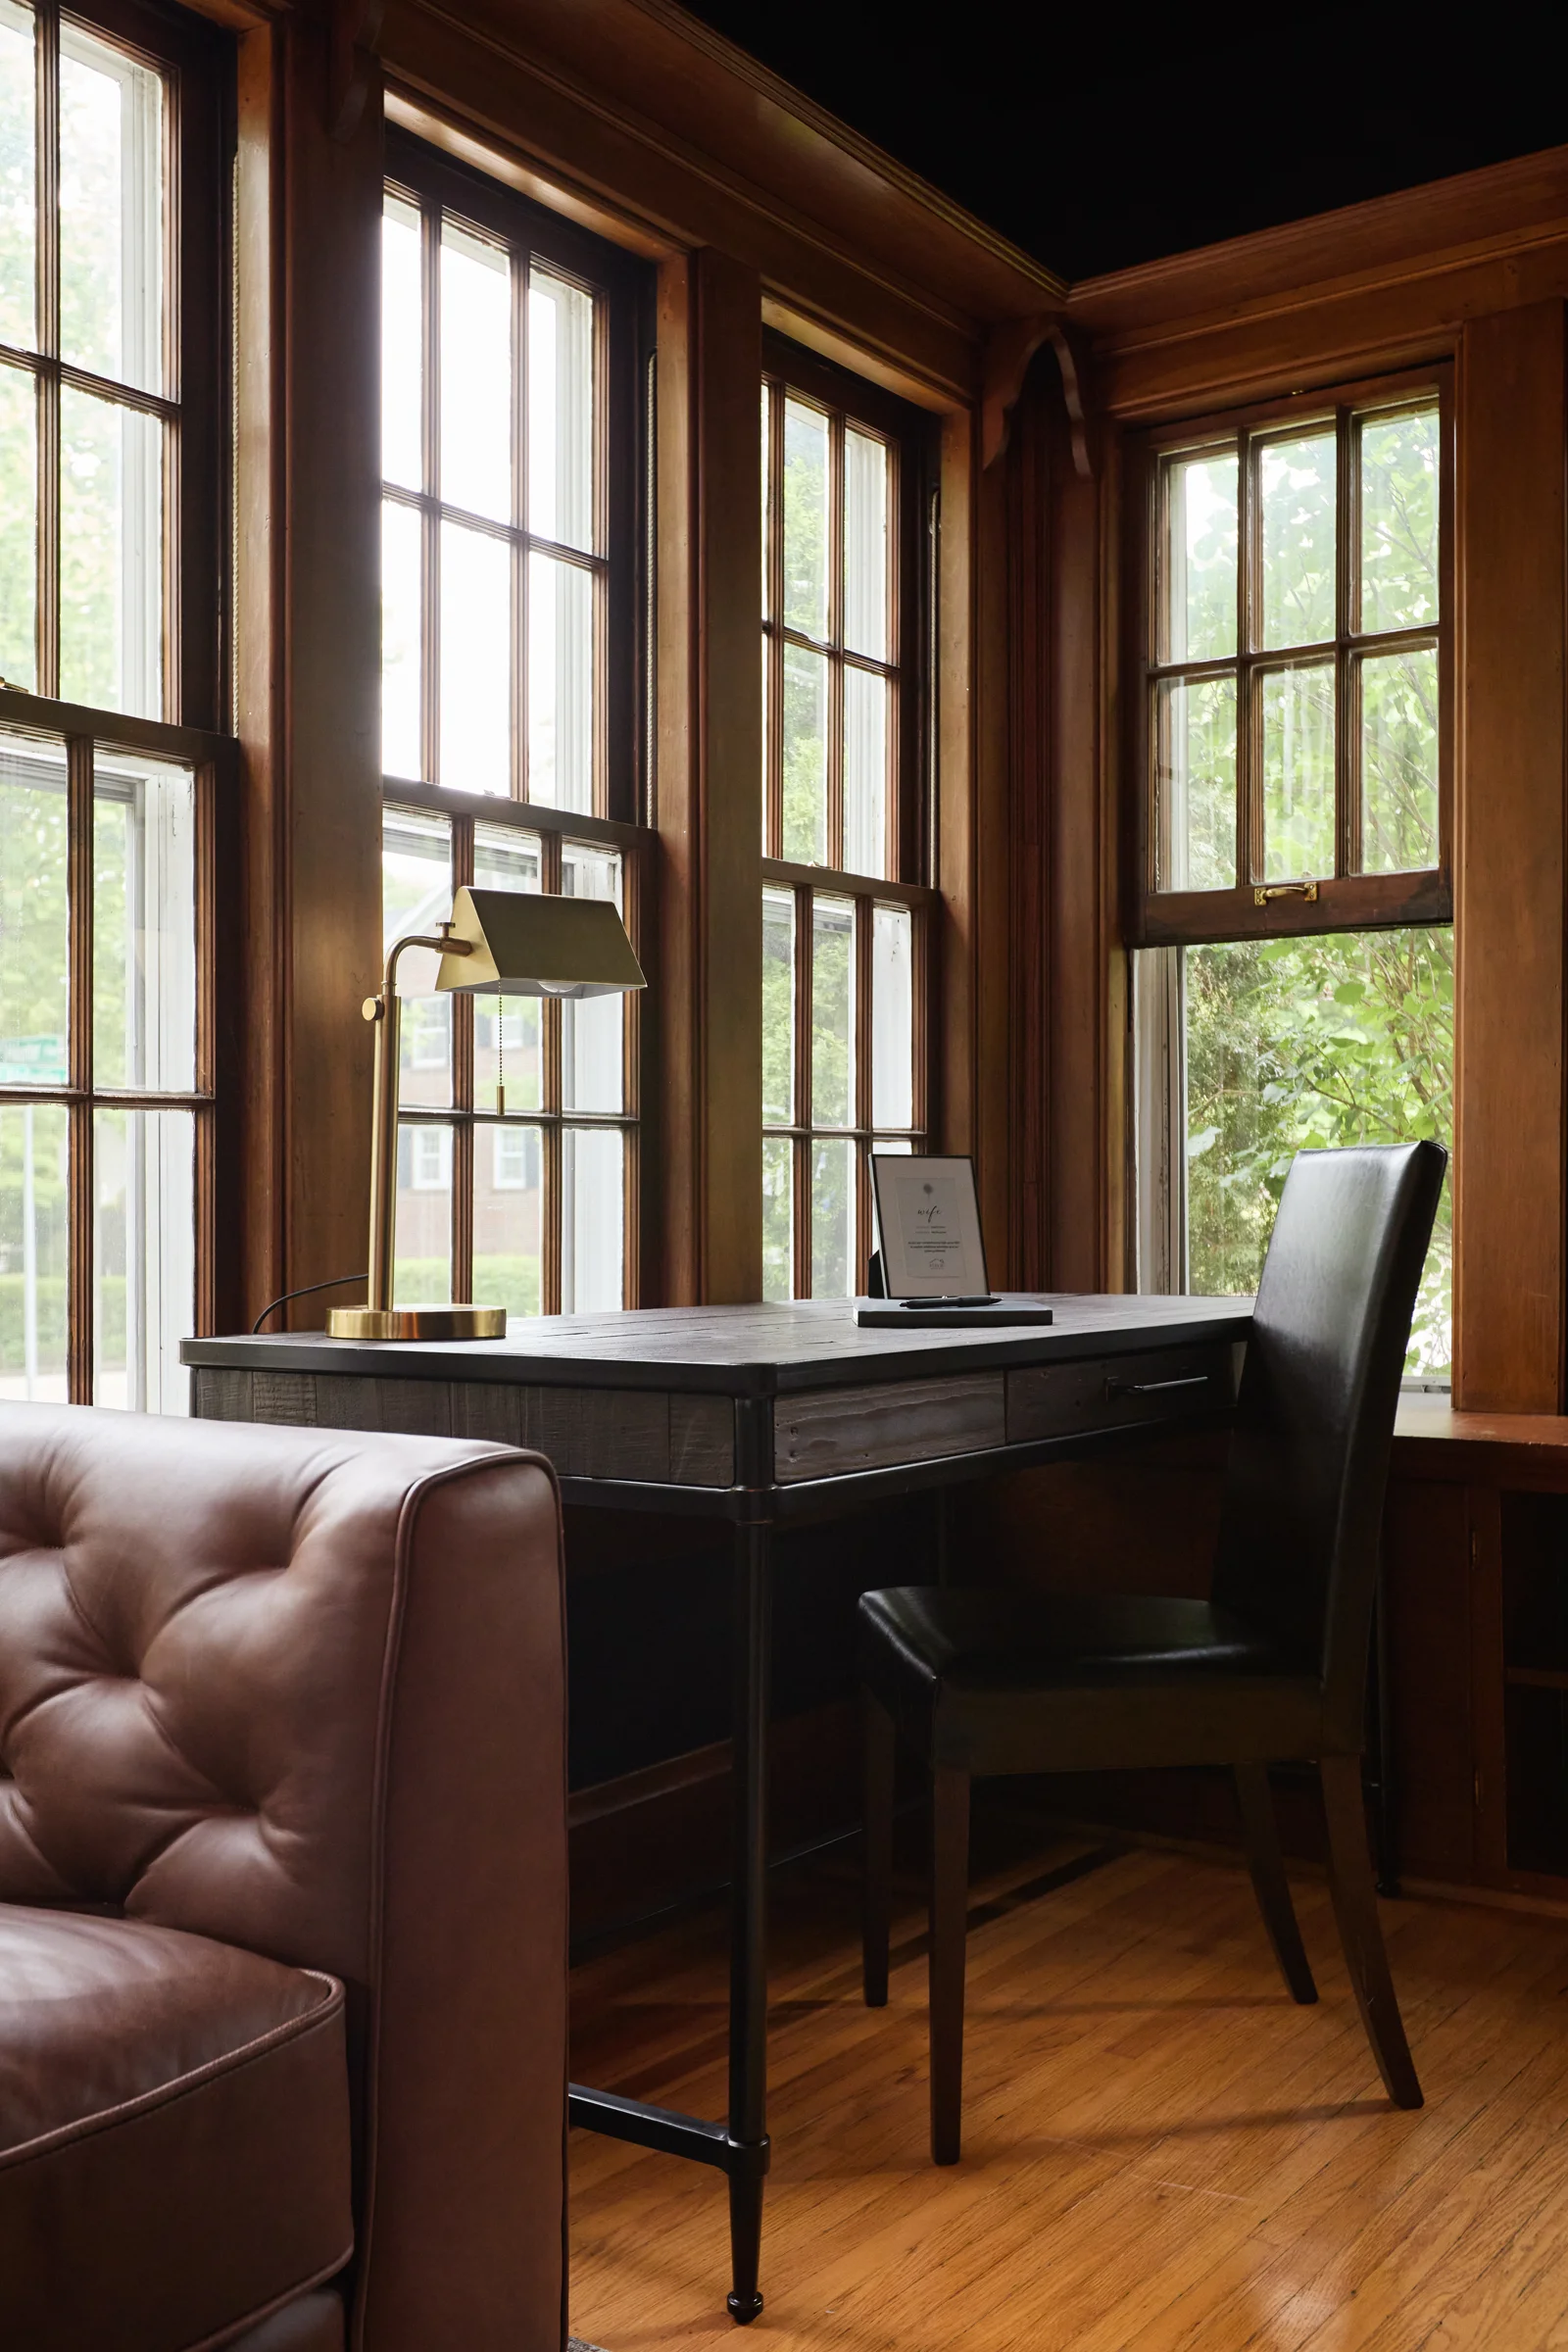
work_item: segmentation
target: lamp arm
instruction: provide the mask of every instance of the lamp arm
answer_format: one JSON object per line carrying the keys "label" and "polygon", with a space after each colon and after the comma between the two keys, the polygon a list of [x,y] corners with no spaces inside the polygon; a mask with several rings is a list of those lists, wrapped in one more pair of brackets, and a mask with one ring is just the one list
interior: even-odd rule
{"label": "lamp arm", "polygon": [[440,937],[412,934],[395,941],[386,955],[381,995],[364,1000],[363,1017],[378,1025],[373,1068],[368,1305],[385,1312],[392,1306],[397,1193],[397,1133],[399,1099],[401,1011],[396,983],[398,962],[406,951],[418,947],[442,955],[471,955],[472,943],[452,936],[450,923],[445,923]]}

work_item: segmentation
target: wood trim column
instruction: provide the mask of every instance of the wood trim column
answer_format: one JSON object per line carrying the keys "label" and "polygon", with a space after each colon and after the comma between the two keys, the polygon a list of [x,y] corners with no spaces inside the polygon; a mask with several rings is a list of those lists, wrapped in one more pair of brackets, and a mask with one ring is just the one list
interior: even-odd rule
{"label": "wood trim column", "polygon": [[656,820],[660,839],[659,1002],[648,1008],[659,1029],[658,1222],[663,1303],[755,1301],[761,1290],[761,970],[760,281],[756,271],[711,249],[661,268],[658,325],[658,605]]}
{"label": "wood trim column", "polygon": [[[238,70],[235,681],[247,808],[246,1311],[252,1314],[283,1289],[360,1271],[366,1265],[370,1039],[359,1005],[377,984],[380,940],[379,615],[379,326],[380,103],[374,90],[352,139],[329,135],[327,28],[295,16],[241,37]],[[308,1300],[301,1321],[319,1326],[320,1300]]]}
{"label": "wood trim column", "polygon": [[1555,300],[1469,321],[1458,358],[1455,577],[1461,582],[1455,825],[1456,1022],[1455,1405],[1466,1410],[1555,1412],[1563,1406],[1567,1173],[1564,1137],[1565,816],[1565,427],[1564,305]]}

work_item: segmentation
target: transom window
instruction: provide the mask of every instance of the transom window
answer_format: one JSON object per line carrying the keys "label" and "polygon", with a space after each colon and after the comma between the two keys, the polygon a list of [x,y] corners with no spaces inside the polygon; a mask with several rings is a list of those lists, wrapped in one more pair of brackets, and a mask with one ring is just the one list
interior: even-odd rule
{"label": "transom window", "polygon": [[872,1240],[868,1152],[920,1149],[927,1124],[924,1003],[928,891],[921,885],[927,799],[920,646],[926,568],[921,563],[925,436],[919,420],[864,384],[770,338],[761,411],[765,761],[763,785],[763,1279],[766,1298],[841,1297],[858,1290]]}

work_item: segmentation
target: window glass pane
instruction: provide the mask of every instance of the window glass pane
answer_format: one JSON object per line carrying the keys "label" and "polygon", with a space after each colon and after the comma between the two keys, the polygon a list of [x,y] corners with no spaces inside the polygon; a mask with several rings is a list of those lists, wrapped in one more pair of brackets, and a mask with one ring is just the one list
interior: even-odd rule
{"label": "window glass pane", "polygon": [[887,876],[887,803],[890,686],[882,676],[844,666],[844,866],[847,871],[879,878]]}
{"label": "window glass pane", "polygon": [[[1446,927],[1198,947],[1186,950],[1189,1286],[1194,1293],[1231,1294],[1254,1289],[1291,1158],[1297,1149],[1451,1139],[1453,1050],[1452,931]],[[1450,1364],[1451,1203],[1446,1187],[1419,1295],[1407,1364],[1411,1371],[1440,1374]]]}
{"label": "window glass pane", "polygon": [[382,221],[382,470],[384,479],[415,490],[423,489],[422,429],[423,355],[420,217],[416,209],[393,197],[386,198]]}
{"label": "window glass pane", "polygon": [[451,1128],[433,1123],[399,1122],[394,1304],[444,1303],[452,1298],[452,1204],[453,1138]]}
{"label": "window glass pane", "polygon": [[826,416],[788,396],[785,411],[784,502],[784,617],[787,625],[822,642],[828,636],[828,466],[829,429]]}
{"label": "window glass pane", "polygon": [[421,739],[421,518],[416,510],[386,501],[382,510],[382,772],[416,780],[423,777]]}
{"label": "window glass pane", "polygon": [[505,541],[444,520],[441,526],[440,782],[472,793],[510,794],[511,785],[511,549]]}
{"label": "window glass pane", "polygon": [[810,1147],[812,1196],[811,1200],[811,1289],[814,1298],[848,1297],[858,1287],[852,1280],[855,1220],[855,1144],[851,1139],[814,1140]]}
{"label": "window glass pane", "polygon": [[195,1083],[195,802],[193,777],[187,768],[100,751],[94,760],[93,1014],[95,1085],[151,1091],[191,1092]]}
{"label": "window glass pane", "polygon": [[596,547],[594,508],[594,300],[590,294],[535,265],[530,271],[527,317],[528,529],[535,535],[589,552]]}
{"label": "window glass pane", "polygon": [[828,666],[825,657],[787,644],[784,651],[784,710],[782,856],[788,860],[805,863],[827,862],[827,772]]}
{"label": "window glass pane", "polygon": [[444,502],[502,522],[512,520],[512,266],[506,251],[447,221],[443,226],[440,260],[440,493]]}
{"label": "window glass pane", "polygon": [[1311,644],[1334,636],[1336,606],[1336,436],[1320,429],[1304,436],[1263,444],[1259,468],[1262,555],[1261,644],[1266,649]]}
{"label": "window glass pane", "polygon": [[184,1110],[126,1110],[99,1108],[93,1116],[94,1200],[93,1401],[99,1405],[179,1414],[189,1410],[189,1376],[178,1360],[179,1345],[193,1330],[195,1200],[194,1114]]}
{"label": "window glass pane", "polygon": [[[385,811],[383,831],[383,952],[405,935],[431,933],[452,908],[450,831],[447,819],[391,808]],[[398,982],[401,1003],[400,1094],[405,1104],[443,1107],[452,1102],[451,998],[434,994],[438,959],[432,952],[413,949],[400,960]]]}
{"label": "window glass pane", "polygon": [[594,582],[592,574],[576,565],[531,552],[528,561],[527,705],[528,797],[559,808],[591,812],[593,808],[594,753]]}
{"label": "window glass pane", "polygon": [[563,1134],[562,1272],[562,1302],[564,1313],[619,1309],[623,1303],[623,1139],[618,1129],[565,1129]]}
{"label": "window glass pane", "polygon": [[913,1054],[912,914],[906,907],[876,906],[872,920],[872,1123],[875,1128],[910,1128],[913,1120]]}
{"label": "window glass pane", "polygon": [[[623,1108],[623,1064],[624,996],[616,995],[562,1002],[563,1108],[615,1113]],[[563,844],[562,895],[607,901],[621,906],[621,860],[618,853],[578,844]]]}
{"label": "window glass pane", "polygon": [[1230,889],[1237,885],[1236,802],[1236,685],[1233,677],[1194,681],[1164,680],[1155,688],[1155,888],[1169,891]]}
{"label": "window glass pane", "polygon": [[24,349],[34,348],[35,262],[35,79],[32,14],[9,0],[0,0],[0,341]]}
{"label": "window glass pane", "polygon": [[1361,542],[1360,627],[1367,632],[1435,625],[1439,612],[1439,413],[1436,407],[1409,415],[1360,424]]}
{"label": "window glass pane", "polygon": [[510,1124],[478,1126],[475,1133],[473,1222],[473,1298],[481,1304],[504,1306],[513,1315],[536,1315],[542,1310],[543,1142],[538,1127]]}
{"label": "window glass pane", "polygon": [[794,1116],[795,995],[795,895],[788,890],[763,889],[762,907],[762,1115],[764,1123],[790,1123]]}
{"label": "window glass pane", "polygon": [[1238,459],[1235,448],[1168,462],[1165,470],[1167,539],[1164,554],[1163,659],[1172,662],[1225,659],[1237,652]]}
{"label": "window glass pane", "polygon": [[162,278],[163,233],[163,89],[161,75],[74,25],[62,24],[60,39],[60,263],[61,349],[68,362],[143,389],[163,389]]}
{"label": "window glass pane", "polygon": [[64,747],[0,734],[0,1084],[63,1085],[69,1082],[69,978],[67,772]]}
{"label": "window glass pane", "polygon": [[855,1122],[855,926],[853,902],[814,896],[812,904],[812,1124],[846,1128]]}
{"label": "window glass pane", "polygon": [[[16,368],[0,367],[0,674],[9,684],[31,692],[35,688],[36,541],[36,470],[37,400],[32,378]],[[0,236],[3,232],[3,209],[0,205]]]}
{"label": "window glass pane", "polygon": [[69,1244],[70,1226],[68,1114],[64,1104],[0,1103],[0,1398],[63,1402],[68,1399]]}
{"label": "window glass pane", "polygon": [[844,538],[845,587],[844,642],[849,650],[880,660],[890,660],[888,598],[889,454],[886,445],[849,424],[844,435],[845,510]]}
{"label": "window glass pane", "polygon": [[163,562],[162,522],[164,427],[157,418],[90,397],[67,385],[61,394],[61,692],[65,699],[146,716],[162,716]]}
{"label": "window glass pane", "polygon": [[1365,871],[1411,871],[1438,864],[1438,656],[1435,648],[1421,648],[1391,656],[1369,657],[1361,663],[1362,761],[1362,863]]}
{"label": "window glass pane", "polygon": [[794,1148],[790,1138],[764,1135],[762,1146],[762,1296],[768,1301],[787,1301],[793,1298],[793,1181]]}
{"label": "window glass pane", "polygon": [[1269,879],[1333,876],[1335,869],[1335,693],[1333,668],[1325,664],[1267,674],[1262,681],[1263,727],[1264,872]]}
{"label": "window glass pane", "polygon": [[[504,1086],[507,1109],[538,1109],[542,1103],[540,999],[508,995],[498,1000],[490,995],[474,997],[474,1102],[480,1109],[496,1109],[498,1075]],[[539,836],[507,826],[477,824],[474,829],[474,878],[476,887],[537,893],[541,888],[541,848]],[[489,1302],[506,1304],[510,1301],[486,1293]],[[476,1202],[481,1174],[476,1161]],[[537,1303],[525,1311],[538,1312]]]}

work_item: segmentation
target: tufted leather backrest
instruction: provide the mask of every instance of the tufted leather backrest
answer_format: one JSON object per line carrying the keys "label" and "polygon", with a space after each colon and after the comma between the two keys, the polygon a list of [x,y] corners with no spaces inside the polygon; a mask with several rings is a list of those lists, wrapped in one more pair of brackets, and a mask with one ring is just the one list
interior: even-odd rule
{"label": "tufted leather backrest", "polygon": [[1413,1308],[1446,1165],[1446,1152],[1433,1142],[1299,1152],[1287,1179],[1260,1282],[1239,1397],[1216,1555],[1214,1597],[1238,1614],[1266,1627],[1323,1675],[1325,1711],[1334,1738],[1354,1747],[1361,1740],[1371,1614],[1388,1465]]}
{"label": "tufted leather backrest", "polygon": [[[565,1955],[564,1638],[558,1497],[547,1463],[498,1446],[0,1405],[0,1901],[111,1908],[343,1977],[354,2021],[363,2186],[354,2341],[377,2352],[559,2344]],[[541,2270],[554,2284],[555,2324],[536,2337],[522,2315],[539,2309]]]}

